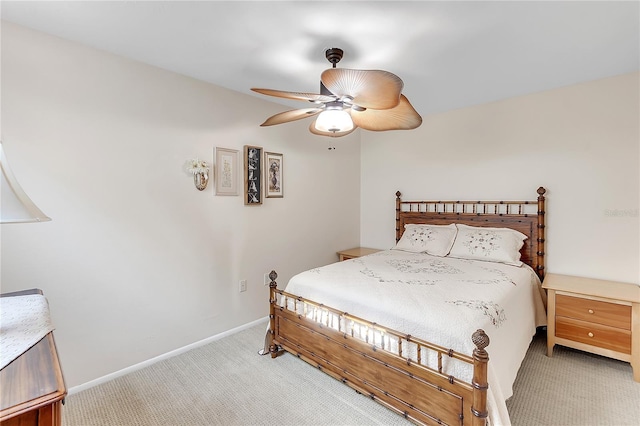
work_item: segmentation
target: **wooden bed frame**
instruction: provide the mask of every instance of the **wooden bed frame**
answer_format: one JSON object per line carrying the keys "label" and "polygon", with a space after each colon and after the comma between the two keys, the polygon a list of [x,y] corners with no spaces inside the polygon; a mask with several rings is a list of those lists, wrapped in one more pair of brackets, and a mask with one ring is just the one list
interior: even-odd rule
{"label": "wooden bed frame", "polygon": [[[310,300],[277,289],[276,271],[270,273],[270,321],[266,344],[272,357],[287,351],[416,423],[430,425],[437,424],[487,426],[487,365],[489,358],[486,349],[490,340],[483,330],[477,330],[471,337],[475,347],[471,356],[402,333]],[[544,275],[545,211],[545,188],[539,187],[537,201],[402,201],[400,192],[396,192],[396,242],[401,238],[405,223],[435,224],[457,223],[476,226],[513,228],[528,236],[521,251],[521,260],[531,266],[542,280]],[[450,357],[473,366],[473,378],[471,384],[442,372],[442,357]],[[420,355],[429,351],[437,354],[438,366],[428,367],[421,363]],[[386,348],[374,338],[374,334],[387,336],[398,341],[397,349]],[[347,323],[366,328],[365,338],[344,330]],[[418,354],[418,360],[412,360],[406,353]]]}

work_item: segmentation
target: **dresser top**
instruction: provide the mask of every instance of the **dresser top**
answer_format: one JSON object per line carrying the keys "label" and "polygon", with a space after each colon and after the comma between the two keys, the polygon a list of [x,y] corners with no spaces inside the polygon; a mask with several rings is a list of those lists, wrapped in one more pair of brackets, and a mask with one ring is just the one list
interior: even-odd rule
{"label": "dresser top", "polygon": [[543,283],[543,288],[550,290],[565,291],[585,295],[612,299],[637,303],[640,303],[640,285],[636,284],[574,276],[549,273],[546,273]]}

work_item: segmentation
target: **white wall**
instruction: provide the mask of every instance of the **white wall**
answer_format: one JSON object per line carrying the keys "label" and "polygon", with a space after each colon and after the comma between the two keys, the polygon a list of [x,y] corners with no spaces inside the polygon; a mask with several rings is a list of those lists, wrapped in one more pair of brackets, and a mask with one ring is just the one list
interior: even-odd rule
{"label": "white wall", "polygon": [[[2,27],[2,141],[14,174],[30,197],[53,221],[44,224],[2,225],[2,292],[39,287],[48,298],[67,385],[73,387],[263,317],[268,313],[268,288],[263,285],[263,273],[277,269],[281,286],[296,272],[337,260],[335,251],[359,244],[359,134],[334,141],[310,134],[304,121],[268,128],[257,126],[268,116],[282,111],[284,107],[3,22]],[[213,184],[200,193],[182,167],[186,161],[197,156],[212,162],[214,146],[241,150],[244,144],[263,146],[267,150],[284,154],[284,199],[264,199],[263,206],[244,206],[242,197],[214,196]],[[248,291],[238,293],[238,280],[248,279]]]}
{"label": "white wall", "polygon": [[386,249],[395,243],[394,224],[395,192],[400,189],[404,199],[495,199],[536,200],[538,186],[547,187],[547,271],[639,283],[639,157],[640,126],[639,73],[624,75],[426,117],[421,127],[412,132],[382,133],[362,133],[361,244]]}

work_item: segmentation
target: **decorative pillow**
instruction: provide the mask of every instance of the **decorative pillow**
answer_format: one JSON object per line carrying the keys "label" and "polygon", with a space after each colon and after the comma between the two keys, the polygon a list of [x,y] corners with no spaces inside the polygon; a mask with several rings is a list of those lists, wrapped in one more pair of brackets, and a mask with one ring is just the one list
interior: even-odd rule
{"label": "decorative pillow", "polygon": [[527,236],[515,230],[508,228],[474,227],[460,224],[456,224],[458,230],[454,244],[450,251],[449,256],[458,258],[498,262],[517,266],[521,266],[520,255],[520,251]]}
{"label": "decorative pillow", "polygon": [[403,235],[394,248],[400,250],[418,253],[422,252],[437,256],[446,256],[449,252],[454,242],[457,230],[454,224],[446,225],[434,225],[406,224]]}

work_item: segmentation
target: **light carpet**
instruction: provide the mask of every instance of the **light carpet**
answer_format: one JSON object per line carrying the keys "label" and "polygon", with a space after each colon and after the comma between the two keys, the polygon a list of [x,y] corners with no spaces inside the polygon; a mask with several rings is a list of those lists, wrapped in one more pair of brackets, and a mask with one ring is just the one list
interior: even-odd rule
{"label": "light carpet", "polygon": [[[264,340],[265,324],[260,324],[241,332],[68,397],[63,412],[63,426],[116,425],[120,426],[183,425],[404,425],[411,424],[402,417],[291,355],[286,354],[275,359],[257,354]],[[545,336],[542,332],[534,339],[516,380],[513,397],[507,402],[513,426],[569,425],[638,425],[640,417],[640,383],[634,383],[629,364],[556,346],[553,358],[546,358]]]}
{"label": "light carpet", "polygon": [[506,403],[514,426],[611,426],[640,425],[640,383],[634,381],[632,368],[628,363],[556,345],[551,358],[546,356],[546,334],[543,330],[534,338],[516,378],[513,395]]}

